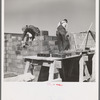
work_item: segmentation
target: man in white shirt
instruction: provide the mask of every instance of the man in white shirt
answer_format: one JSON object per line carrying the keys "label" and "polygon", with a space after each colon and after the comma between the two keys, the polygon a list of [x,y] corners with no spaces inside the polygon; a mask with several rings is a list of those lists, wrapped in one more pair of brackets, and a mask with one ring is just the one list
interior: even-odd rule
{"label": "man in white shirt", "polygon": [[68,26],[68,22],[67,19],[66,19],[62,20],[62,21],[58,23],[56,34],[58,42],[58,48],[60,52],[66,50],[68,50],[70,47],[68,36],[67,30]]}

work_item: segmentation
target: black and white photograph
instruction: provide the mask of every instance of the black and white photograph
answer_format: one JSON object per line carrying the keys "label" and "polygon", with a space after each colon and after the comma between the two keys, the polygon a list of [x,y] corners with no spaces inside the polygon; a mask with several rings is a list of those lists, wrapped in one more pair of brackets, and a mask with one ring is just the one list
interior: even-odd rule
{"label": "black and white photograph", "polygon": [[[98,57],[97,53],[98,43],[98,20],[97,18],[98,8],[97,2],[100,2],[97,0],[3,0],[3,31],[2,35],[3,47],[2,58],[3,62],[2,67],[3,79],[3,83],[8,84],[10,83],[15,84],[17,81],[17,84],[39,84],[46,83],[50,86],[63,86],[63,84],[97,84],[98,80]],[[49,98],[43,100],[68,100],[65,98],[59,98],[55,97],[55,98],[49,96]],[[97,85],[94,89],[96,91],[93,98],[91,100],[97,100]],[[90,97],[86,99],[79,98],[82,100],[90,100]],[[32,99],[35,100],[41,100],[43,99]],[[75,100],[77,99],[67,99],[69,100]],[[3,99],[6,100],[10,100],[12,99]],[[13,98],[12,100],[17,100]],[[21,100],[23,99],[18,99]]]}
{"label": "black and white photograph", "polygon": [[16,0],[5,0],[4,5],[4,60],[4,81],[27,82],[40,82],[44,81],[59,82],[95,82],[96,79],[95,74],[95,46],[96,42],[95,37],[96,37],[95,6],[95,0],[75,0],[77,1],[69,0],[62,0],[64,1],[58,0],[52,1],[46,0],[39,0],[35,1],[31,0],[29,1],[21,0],[14,1]]}

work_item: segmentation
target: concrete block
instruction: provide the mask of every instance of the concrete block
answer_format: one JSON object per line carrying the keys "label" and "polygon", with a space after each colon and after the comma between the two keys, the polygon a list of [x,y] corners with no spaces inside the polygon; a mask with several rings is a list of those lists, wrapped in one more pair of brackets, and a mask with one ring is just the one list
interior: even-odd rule
{"label": "concrete block", "polygon": [[6,53],[5,58],[9,58],[9,56],[11,55],[7,54]]}
{"label": "concrete block", "polygon": [[7,63],[7,58],[5,58],[4,61],[4,63]]}
{"label": "concrete block", "polygon": [[40,40],[44,40],[45,39],[44,36],[38,36],[39,41]]}
{"label": "concrete block", "polygon": [[59,50],[52,50],[52,53],[59,53]]}
{"label": "concrete block", "polygon": [[12,42],[12,39],[9,39],[8,41],[9,43]]}
{"label": "concrete block", "polygon": [[10,50],[6,53],[11,54],[15,54],[15,51],[11,50]]}
{"label": "concrete block", "polygon": [[7,41],[6,46],[10,46],[10,43],[8,42]]}
{"label": "concrete block", "polygon": [[7,72],[7,63],[4,63],[4,73]]}
{"label": "concrete block", "polygon": [[57,37],[56,36],[52,36],[52,40],[55,41],[57,40]]}
{"label": "concrete block", "polygon": [[9,39],[11,38],[11,34],[6,34],[6,38]]}
{"label": "concrete block", "polygon": [[4,49],[8,51],[9,49],[10,48],[6,46]]}
{"label": "concrete block", "polygon": [[42,51],[46,51],[49,50],[48,46],[42,46],[41,49]]}
{"label": "concrete block", "polygon": [[48,41],[52,41],[52,36],[45,36],[45,40]]}
{"label": "concrete block", "polygon": [[34,46],[34,51],[39,51],[40,49],[40,47],[38,46]]}
{"label": "concrete block", "polygon": [[7,63],[11,63],[13,61],[10,59],[11,58],[7,59]]}
{"label": "concrete block", "polygon": [[55,45],[55,41],[49,41],[49,45]]}
{"label": "concrete block", "polygon": [[41,41],[39,42],[43,45],[41,46],[48,46],[49,45],[48,41]]}
{"label": "concrete block", "polygon": [[20,50],[16,50],[15,53],[16,57],[18,55],[21,55],[21,51]]}
{"label": "concrete block", "polygon": [[39,51],[33,51],[35,52],[31,51],[30,52],[29,51],[27,55],[30,56],[37,55],[38,52],[41,52]]}
{"label": "concrete block", "polygon": [[22,60],[18,59],[16,59],[16,63],[19,64],[23,63],[22,62]]}
{"label": "concrete block", "polygon": [[35,40],[32,42],[32,46],[40,45],[39,44],[39,40]]}
{"label": "concrete block", "polygon": [[51,48],[49,49],[54,50],[58,50],[58,46],[55,46],[53,45],[49,47]]}
{"label": "concrete block", "polygon": [[22,39],[22,37],[18,37],[18,41],[21,41]]}
{"label": "concrete block", "polygon": [[22,50],[21,52],[21,56],[22,55],[24,56],[28,54],[27,50]]}
{"label": "concrete block", "polygon": [[20,68],[18,69],[23,68],[25,67],[21,64],[17,64],[17,68]]}
{"label": "concrete block", "polygon": [[38,41],[40,36],[35,36],[35,40]]}
{"label": "concrete block", "polygon": [[12,50],[12,47],[8,47],[7,46],[8,50]]}
{"label": "concrete block", "polygon": [[17,50],[17,47],[14,45],[12,45],[12,49],[13,51]]}
{"label": "concrete block", "polygon": [[23,56],[21,55],[19,55],[15,57],[19,60],[22,60],[23,58]]}
{"label": "concrete block", "polygon": [[40,35],[43,36],[48,36],[48,34],[49,36],[48,31],[42,30],[41,32],[40,30]]}

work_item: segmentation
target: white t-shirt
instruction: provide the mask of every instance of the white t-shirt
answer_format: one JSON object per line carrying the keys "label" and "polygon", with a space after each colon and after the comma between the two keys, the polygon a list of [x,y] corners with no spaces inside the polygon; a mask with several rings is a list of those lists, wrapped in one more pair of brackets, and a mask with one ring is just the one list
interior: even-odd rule
{"label": "white t-shirt", "polygon": [[58,23],[58,26],[62,25],[67,31],[68,28],[68,23],[65,22],[67,21],[62,21]]}
{"label": "white t-shirt", "polygon": [[32,34],[28,32],[26,33],[30,36],[28,37],[32,37]]}

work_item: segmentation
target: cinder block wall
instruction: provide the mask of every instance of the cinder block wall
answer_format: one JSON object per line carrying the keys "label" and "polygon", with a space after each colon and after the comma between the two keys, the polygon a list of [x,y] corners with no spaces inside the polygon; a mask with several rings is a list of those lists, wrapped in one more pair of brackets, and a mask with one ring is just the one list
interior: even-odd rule
{"label": "cinder block wall", "polygon": [[5,48],[4,55],[4,72],[16,72],[18,74],[22,74],[24,72],[25,64],[23,58],[23,56],[27,56],[36,55],[38,53],[42,52],[46,53],[53,52],[58,52],[57,40],[56,36],[49,36],[49,35],[48,31],[41,31],[41,35],[40,36],[36,36],[34,41],[33,41],[31,46],[30,46],[26,49],[22,48],[21,46],[21,42],[22,34],[10,33],[5,33],[4,36],[4,48],[5,46],[4,50]]}
{"label": "cinder block wall", "polygon": [[[5,33],[4,36],[4,45],[5,49],[4,54],[4,72],[16,72],[18,74],[22,74],[24,73],[25,63],[23,59],[23,56],[37,55],[35,54],[42,52],[48,53],[50,52],[57,53],[58,51],[57,40],[56,36],[49,36],[49,35],[48,31],[41,31],[41,36],[39,36],[35,37],[35,40],[33,41],[31,46],[26,49],[21,48],[21,40],[22,34],[10,33]],[[83,40],[86,35],[86,33],[81,33],[81,34],[79,33],[75,34],[75,38],[74,35],[71,33],[69,33],[69,38],[71,46],[71,48],[69,48],[75,50],[75,41],[76,39],[77,47],[79,48]],[[90,46],[90,47],[95,45],[95,44],[92,38],[91,37],[90,35],[89,37],[89,41],[91,42],[88,42],[88,46]]]}

